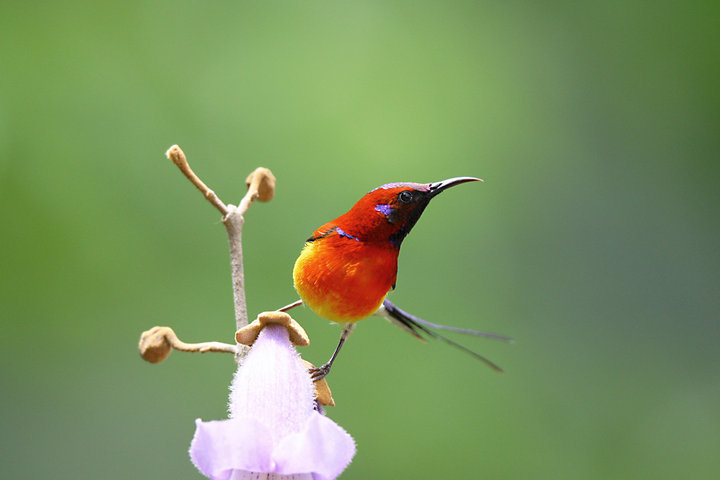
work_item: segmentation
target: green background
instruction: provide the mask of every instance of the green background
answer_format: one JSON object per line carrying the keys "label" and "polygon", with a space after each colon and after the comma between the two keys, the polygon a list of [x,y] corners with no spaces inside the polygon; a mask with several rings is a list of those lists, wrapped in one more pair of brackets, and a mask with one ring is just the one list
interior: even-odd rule
{"label": "green background", "polygon": [[[170,144],[182,146],[195,170],[226,203],[237,203],[244,192],[244,177],[259,164],[271,168],[279,180],[275,200],[253,206],[246,217],[244,244],[249,309],[253,315],[295,300],[290,271],[303,242],[316,227],[344,212],[366,191],[391,181],[429,182],[460,175],[482,176],[487,183],[458,186],[435,200],[404,244],[393,302],[429,320],[511,335],[515,345],[474,338],[459,339],[505,367],[503,376],[442,343],[423,344],[376,318],[360,323],[329,378],[337,404],[329,415],[355,437],[359,452],[342,478],[651,479],[720,478],[720,275],[718,182],[720,175],[720,9],[717,2],[516,2],[240,2],[23,2],[4,0],[0,5],[0,321],[0,476],[10,479],[201,478],[186,455],[196,419],[223,419],[234,364],[230,356],[173,353],[162,365],[149,365],[135,350],[141,330],[168,324],[186,341],[233,341],[234,326],[226,237],[218,214],[163,156]],[[316,363],[324,362],[334,347],[340,329],[304,309],[293,313],[313,339],[302,355]]]}

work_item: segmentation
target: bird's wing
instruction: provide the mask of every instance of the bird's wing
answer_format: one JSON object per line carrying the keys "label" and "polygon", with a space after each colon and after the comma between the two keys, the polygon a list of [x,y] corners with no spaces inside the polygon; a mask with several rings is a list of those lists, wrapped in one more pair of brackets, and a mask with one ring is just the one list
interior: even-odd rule
{"label": "bird's wing", "polygon": [[315,231],[311,237],[306,240],[306,242],[312,242],[318,239],[329,235],[333,233],[337,230],[337,226],[331,222],[324,225],[320,227]]}

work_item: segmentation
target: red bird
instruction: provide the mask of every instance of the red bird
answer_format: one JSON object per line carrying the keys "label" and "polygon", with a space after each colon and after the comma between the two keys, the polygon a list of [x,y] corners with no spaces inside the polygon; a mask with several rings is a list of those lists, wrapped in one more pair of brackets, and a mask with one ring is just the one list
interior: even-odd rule
{"label": "red bird", "polygon": [[318,228],[306,242],[293,270],[294,285],[303,302],[319,316],[345,325],[338,345],[330,361],[312,372],[314,379],[322,378],[328,373],[342,345],[358,321],[375,314],[382,315],[422,340],[421,332],[445,341],[473,355],[498,371],[502,371],[498,366],[483,357],[427,328],[431,327],[508,340],[504,336],[445,326],[427,322],[400,309],[384,298],[396,283],[398,256],[402,242],[415,224],[432,198],[448,188],[462,183],[482,180],[472,177],[457,177],[429,184],[407,183],[393,183],[380,186],[364,196],[345,214]]}

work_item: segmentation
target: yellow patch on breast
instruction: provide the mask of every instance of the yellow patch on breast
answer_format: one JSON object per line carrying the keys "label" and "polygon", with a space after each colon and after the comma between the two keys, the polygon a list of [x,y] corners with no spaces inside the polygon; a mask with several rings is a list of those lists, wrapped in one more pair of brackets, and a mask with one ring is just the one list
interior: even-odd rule
{"label": "yellow patch on breast", "polygon": [[335,238],[327,237],[306,244],[296,262],[293,270],[294,286],[304,303],[321,317],[337,322],[345,323],[358,321],[371,315],[379,308],[395,280],[397,265],[397,254],[391,250],[374,248],[361,244],[349,243],[346,238]]}

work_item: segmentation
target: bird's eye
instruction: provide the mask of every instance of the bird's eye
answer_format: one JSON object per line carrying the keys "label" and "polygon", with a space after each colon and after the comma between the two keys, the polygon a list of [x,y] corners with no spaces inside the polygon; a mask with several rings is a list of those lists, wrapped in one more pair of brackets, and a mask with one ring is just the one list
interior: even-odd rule
{"label": "bird's eye", "polygon": [[399,193],[398,198],[399,201],[403,203],[409,203],[413,200],[413,196],[411,192],[406,190]]}

